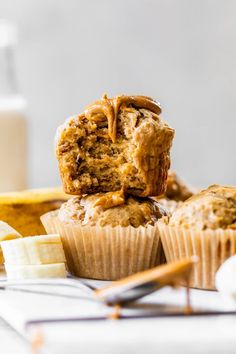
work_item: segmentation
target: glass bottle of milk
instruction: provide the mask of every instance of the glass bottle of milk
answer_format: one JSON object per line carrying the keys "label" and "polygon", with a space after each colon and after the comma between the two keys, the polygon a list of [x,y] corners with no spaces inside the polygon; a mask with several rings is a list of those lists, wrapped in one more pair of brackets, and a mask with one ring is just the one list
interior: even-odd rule
{"label": "glass bottle of milk", "polygon": [[26,101],[19,93],[17,89],[14,62],[14,53],[17,37],[16,29],[14,25],[5,20],[0,20],[0,192],[5,192],[25,189],[27,184],[27,122],[25,114],[26,106]]}

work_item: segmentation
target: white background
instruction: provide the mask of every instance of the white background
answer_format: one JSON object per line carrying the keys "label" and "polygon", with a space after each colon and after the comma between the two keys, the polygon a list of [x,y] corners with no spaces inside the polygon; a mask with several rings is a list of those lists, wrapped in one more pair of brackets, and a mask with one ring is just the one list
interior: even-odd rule
{"label": "white background", "polygon": [[66,117],[80,112],[85,105],[98,98],[105,92],[111,95],[123,93],[152,95],[159,100],[163,107],[163,116],[177,132],[172,151],[172,167],[191,183],[201,186],[206,186],[213,183],[236,184],[236,56],[236,1],[231,0],[61,0],[0,0],[0,17],[15,21],[19,28],[19,42],[16,59],[18,83],[29,104],[30,137],[30,186],[46,186],[58,184],[59,178],[53,150],[53,141],[56,128]]}

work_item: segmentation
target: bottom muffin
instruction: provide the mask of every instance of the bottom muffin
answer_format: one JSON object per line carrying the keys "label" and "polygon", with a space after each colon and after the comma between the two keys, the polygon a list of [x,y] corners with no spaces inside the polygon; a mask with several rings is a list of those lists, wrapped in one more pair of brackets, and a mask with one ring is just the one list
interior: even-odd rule
{"label": "bottom muffin", "polygon": [[171,262],[194,255],[198,255],[199,261],[195,268],[190,280],[190,286],[203,289],[215,290],[215,276],[216,272],[222,263],[228,258],[236,253],[236,187],[226,187],[214,185],[190,198],[186,201],[174,212],[170,218],[164,218],[158,222],[158,226],[167,262]]}
{"label": "bottom muffin", "polygon": [[59,233],[61,236],[66,256],[69,271],[74,275],[82,277],[105,280],[116,280],[143,270],[151,268],[161,263],[163,259],[163,253],[157,226],[157,220],[167,214],[166,210],[159,204],[147,198],[145,199],[130,197],[125,199],[121,192],[113,192],[115,193],[97,194],[83,197],[83,198],[76,197],[63,204],[58,211],[48,213],[40,217],[45,228],[48,233]]}

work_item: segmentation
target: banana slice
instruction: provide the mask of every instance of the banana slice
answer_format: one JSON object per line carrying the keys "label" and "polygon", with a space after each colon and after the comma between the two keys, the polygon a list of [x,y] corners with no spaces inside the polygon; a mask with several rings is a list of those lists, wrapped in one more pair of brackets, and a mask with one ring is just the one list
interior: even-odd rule
{"label": "banana slice", "polygon": [[65,256],[60,236],[57,234],[50,235],[46,235],[29,237],[13,240],[1,242],[1,245],[5,261],[5,265],[38,265],[42,264],[65,263],[66,261]]}
{"label": "banana slice", "polygon": [[[16,231],[16,230],[6,223],[2,221],[0,221],[0,242],[3,241],[10,240],[23,237]],[[4,262],[3,253],[2,255],[2,251],[0,248],[0,264],[3,264]]]}
{"label": "banana slice", "polygon": [[34,279],[37,278],[65,278],[66,276],[66,268],[64,263],[56,263],[54,264],[32,265],[13,265],[5,264],[5,268],[7,275],[8,280]]}

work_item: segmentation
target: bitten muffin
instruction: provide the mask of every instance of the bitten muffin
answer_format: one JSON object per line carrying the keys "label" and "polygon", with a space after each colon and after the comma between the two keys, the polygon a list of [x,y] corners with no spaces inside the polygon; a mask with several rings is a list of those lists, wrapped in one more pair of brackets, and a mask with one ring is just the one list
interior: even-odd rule
{"label": "bitten muffin", "polygon": [[122,192],[109,192],[104,194],[102,193],[80,197],[74,197],[62,205],[59,211],[47,213],[41,219],[48,233],[55,232],[60,234],[67,259],[68,268],[72,274],[82,277],[107,280],[115,280],[135,273],[139,271],[151,268],[159,264],[163,261],[163,252],[157,227],[157,220],[161,217],[168,215],[165,209],[159,204],[147,198],[142,198],[129,196],[125,198]]}
{"label": "bitten muffin", "polygon": [[7,223],[19,232],[22,236],[41,235],[46,233],[44,228],[40,220],[40,216],[47,212],[54,210],[59,208],[63,202],[69,199],[59,188],[51,188],[49,189],[36,189],[10,193],[4,193],[0,194],[0,220],[1,220]]}
{"label": "bitten muffin", "polygon": [[117,96],[109,99],[105,94],[102,99],[88,106],[83,113],[68,120],[57,130],[56,145],[56,153],[64,189],[66,193],[74,195],[91,194],[102,192],[118,191],[122,189],[129,194],[143,197],[151,195],[160,195],[165,192],[167,175],[170,164],[170,150],[175,131],[167,125],[159,116],[161,108],[153,99],[145,96]]}
{"label": "bitten muffin", "polygon": [[236,253],[236,187],[213,185],[208,188],[193,196],[184,202],[172,215],[169,219],[165,218],[158,223],[165,254],[168,262],[195,255],[199,256],[199,262],[195,269],[191,282],[192,287],[208,289],[215,289],[215,273],[223,262],[229,257]]}

